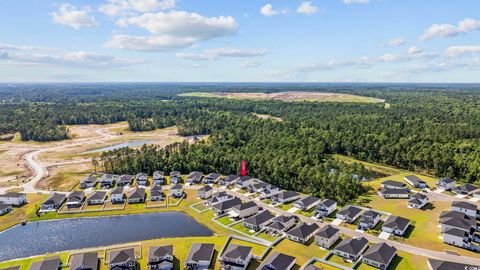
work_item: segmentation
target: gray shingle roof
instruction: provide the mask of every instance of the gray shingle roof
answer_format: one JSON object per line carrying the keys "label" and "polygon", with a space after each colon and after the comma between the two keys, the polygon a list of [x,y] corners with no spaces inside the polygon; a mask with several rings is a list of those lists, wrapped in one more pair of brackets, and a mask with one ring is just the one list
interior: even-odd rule
{"label": "gray shingle roof", "polygon": [[353,218],[357,216],[362,210],[363,209],[350,205],[348,205],[338,212],[339,215],[347,216],[348,217]]}
{"label": "gray shingle roof", "polygon": [[128,195],[128,199],[144,199],[145,197],[145,189],[141,188],[136,188],[132,190],[131,190]]}
{"label": "gray shingle roof", "polygon": [[17,198],[25,196],[25,194],[23,193],[11,192],[9,192],[5,194],[0,194],[0,197],[11,198]]}
{"label": "gray shingle roof", "polygon": [[230,244],[223,253],[222,258],[236,259],[240,259],[244,261],[247,259],[250,254],[252,250],[252,247],[248,246],[244,246],[235,244]]}
{"label": "gray shingle roof", "polygon": [[336,202],[336,201],[329,199],[325,199],[321,201],[320,204],[323,205],[328,208],[337,203]]}
{"label": "gray shingle roof", "polygon": [[58,193],[54,193],[43,203],[51,203],[60,204],[65,200],[66,196],[66,195]]}
{"label": "gray shingle roof", "polygon": [[319,198],[312,196],[307,196],[297,201],[298,202],[302,203],[303,205],[308,206],[320,200]]}
{"label": "gray shingle roof", "polygon": [[405,186],[406,185],[402,182],[390,180],[386,180],[381,183],[383,185],[398,187],[400,187],[400,188]]}
{"label": "gray shingle roof", "polygon": [[134,248],[131,248],[127,249],[110,251],[109,263],[112,264],[122,263],[125,262],[135,260],[135,253]]}
{"label": "gray shingle roof", "polygon": [[464,264],[460,263],[445,261],[432,259],[428,259],[428,263],[431,267],[432,270],[457,270],[474,269],[479,266],[477,266]]}
{"label": "gray shingle roof", "polygon": [[287,232],[287,234],[300,238],[304,239],[318,229],[320,227],[315,223],[309,224],[305,223],[301,223],[299,224]]}
{"label": "gray shingle roof", "polygon": [[368,241],[366,238],[362,237],[360,238],[346,238],[341,241],[335,248],[335,250],[338,250],[355,256],[359,255],[359,254],[362,250],[364,248],[368,245]]}
{"label": "gray shingle roof", "polygon": [[118,178],[117,182],[121,184],[128,184],[126,183],[130,184],[131,183],[133,179],[133,175],[122,175]]}
{"label": "gray shingle roof", "polygon": [[88,201],[95,200],[104,200],[107,194],[107,192],[105,191],[97,191],[93,193],[88,199]]}
{"label": "gray shingle roof", "polygon": [[258,226],[274,218],[274,216],[270,211],[266,210],[244,220],[245,223],[251,224],[255,226]]}
{"label": "gray shingle roof", "polygon": [[153,258],[161,258],[167,256],[173,256],[173,245],[167,245],[163,246],[155,246],[150,248],[149,253],[149,260]]}
{"label": "gray shingle roof", "polygon": [[189,263],[197,263],[200,261],[209,261],[213,257],[214,249],[214,244],[200,244],[196,243],[192,245],[188,255],[187,254],[186,262]]}
{"label": "gray shingle roof", "polygon": [[288,190],[282,192],[275,196],[282,199],[287,199],[300,195],[297,192]]}
{"label": "gray shingle roof", "polygon": [[59,268],[61,264],[60,258],[56,257],[55,258],[45,259],[44,261],[36,262],[32,263],[30,270],[54,270],[59,269]]}
{"label": "gray shingle roof", "polygon": [[273,252],[257,269],[258,270],[285,270],[295,262],[296,258],[282,253],[277,252]]}
{"label": "gray shingle roof", "polygon": [[207,185],[202,187],[197,191],[209,191],[213,189],[211,186]]}
{"label": "gray shingle roof", "polygon": [[223,211],[231,208],[242,203],[242,202],[239,198],[235,197],[231,199],[226,201],[216,203],[212,205],[212,208],[214,208],[218,210]]}
{"label": "gray shingle roof", "polygon": [[367,250],[363,255],[363,258],[365,258],[372,261],[378,262],[382,264],[386,264],[390,263],[395,256],[396,254],[396,248],[385,243],[378,243],[374,244],[369,248]]}
{"label": "gray shingle roof", "polygon": [[383,225],[384,227],[394,229],[398,229],[402,231],[403,231],[409,226],[410,220],[402,217],[396,216],[389,216]]}
{"label": "gray shingle roof", "polygon": [[114,189],[111,191],[111,194],[123,194],[123,187],[118,187]]}
{"label": "gray shingle roof", "polygon": [[70,193],[67,198],[67,202],[81,202],[84,198],[84,193],[81,191],[74,191]]}
{"label": "gray shingle roof", "polygon": [[234,208],[241,211],[242,210],[248,209],[254,207],[258,206],[257,205],[255,202],[251,201],[247,202],[246,202],[239,205],[234,206]]}
{"label": "gray shingle roof", "polygon": [[334,226],[328,225],[320,229],[316,234],[317,235],[321,237],[329,239],[339,232],[339,229],[332,227]]}
{"label": "gray shingle roof", "polygon": [[440,223],[465,230],[470,230],[470,228],[475,227],[476,227],[476,221],[471,218],[460,212],[452,211],[445,211],[440,214]]}
{"label": "gray shingle roof", "polygon": [[380,193],[384,195],[405,195],[409,194],[409,191],[406,189],[398,189],[386,188],[381,190],[380,189]]}
{"label": "gray shingle roof", "polygon": [[463,201],[453,201],[451,205],[453,207],[457,207],[466,209],[471,210],[477,210],[478,206],[475,204]]}
{"label": "gray shingle roof", "polygon": [[291,221],[293,219],[295,219],[295,216],[291,215],[292,216],[281,215],[276,217],[272,220],[272,222],[283,223],[287,223]]}
{"label": "gray shingle roof", "polygon": [[90,252],[88,253],[75,254],[71,256],[71,258],[70,269],[74,270],[79,269],[84,269],[97,270],[98,268],[98,253],[96,252]]}

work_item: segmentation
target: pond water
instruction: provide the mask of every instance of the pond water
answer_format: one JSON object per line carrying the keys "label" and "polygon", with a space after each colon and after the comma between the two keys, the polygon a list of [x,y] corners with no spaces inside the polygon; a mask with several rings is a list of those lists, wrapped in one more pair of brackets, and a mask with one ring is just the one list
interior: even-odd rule
{"label": "pond water", "polygon": [[185,214],[177,212],[162,213],[86,218],[55,220],[28,223],[24,226],[18,225],[0,233],[0,261],[8,260],[61,251],[103,246],[161,238],[172,237],[209,236],[213,235],[212,231]]}
{"label": "pond water", "polygon": [[86,154],[91,153],[97,153],[106,151],[110,151],[122,148],[129,147],[137,147],[141,146],[145,144],[151,144],[155,142],[155,140],[140,140],[136,141],[133,141],[117,144],[101,148],[91,150],[83,152],[84,153]]}

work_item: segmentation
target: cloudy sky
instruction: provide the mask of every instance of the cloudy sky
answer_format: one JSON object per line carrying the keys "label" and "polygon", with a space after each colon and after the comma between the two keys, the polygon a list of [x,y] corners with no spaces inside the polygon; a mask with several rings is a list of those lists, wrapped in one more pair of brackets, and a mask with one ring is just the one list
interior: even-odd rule
{"label": "cloudy sky", "polygon": [[267,82],[271,81],[314,82],[480,82],[480,1],[476,0],[282,0],[267,1],[245,0],[108,0],[58,1],[36,0],[0,0],[0,82],[89,82],[102,81],[113,82],[136,81],[175,82]]}

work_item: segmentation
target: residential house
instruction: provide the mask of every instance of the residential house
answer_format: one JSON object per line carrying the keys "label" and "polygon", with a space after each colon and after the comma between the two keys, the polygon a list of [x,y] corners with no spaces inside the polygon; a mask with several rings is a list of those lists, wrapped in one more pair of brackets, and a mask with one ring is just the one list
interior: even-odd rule
{"label": "residential house", "polygon": [[9,204],[15,206],[20,206],[25,204],[28,203],[27,197],[26,194],[22,193],[12,192],[8,192],[8,193],[0,195],[0,203]]}
{"label": "residential house", "polygon": [[340,219],[348,223],[354,223],[357,218],[361,215],[362,211],[362,209],[358,207],[352,205],[348,205],[341,210],[337,212],[336,217],[338,219]]}
{"label": "residential house", "polygon": [[137,203],[141,203],[145,202],[145,197],[146,193],[144,188],[135,188],[131,190],[128,193],[127,199],[129,204]]}
{"label": "residential house", "polygon": [[369,247],[362,257],[362,262],[373,267],[383,270],[387,269],[394,259],[396,255],[396,248],[385,243],[377,243]]}
{"label": "residential house", "polygon": [[68,196],[66,202],[66,206],[69,208],[77,208],[81,207],[84,201],[85,197],[84,193],[81,191],[72,191]]}
{"label": "residential house", "polygon": [[442,238],[444,243],[448,244],[462,248],[469,248],[471,244],[473,236],[463,230],[454,228],[450,228],[443,231],[442,232]]}
{"label": "residential house", "polygon": [[122,175],[118,178],[117,182],[117,186],[121,187],[130,186],[132,183],[133,179],[133,175]]}
{"label": "residential house", "polygon": [[472,195],[473,198],[480,199],[480,191],[475,191]]}
{"label": "residential house", "polygon": [[3,204],[5,203],[0,202],[0,216],[4,215],[12,211],[12,205],[8,204]]}
{"label": "residential house", "polygon": [[134,248],[128,248],[126,249],[109,251],[109,262],[110,270],[136,270],[137,268],[137,264],[135,256],[135,252]]}
{"label": "residential house", "polygon": [[228,187],[234,184],[239,177],[238,175],[230,174],[227,176],[219,179],[219,185],[223,186]]}
{"label": "residential house", "polygon": [[404,180],[413,187],[418,188],[419,188],[423,189],[427,187],[427,186],[426,182],[419,178],[418,176],[414,175],[409,175],[404,177]]}
{"label": "residential house", "polygon": [[350,238],[348,237],[344,239],[333,249],[332,253],[343,258],[347,260],[354,261],[358,260],[362,254],[368,247],[368,241],[367,239],[363,237],[359,238]]}
{"label": "residential house", "polygon": [[272,185],[268,184],[260,193],[259,198],[261,199],[265,199],[270,198],[278,194],[283,191],[279,187]]}
{"label": "residential house", "polygon": [[258,205],[254,202],[253,201],[250,201],[234,206],[230,212],[229,211],[229,215],[233,218],[241,219],[257,214],[259,209]]}
{"label": "residential house", "polygon": [[236,188],[243,189],[257,181],[255,178],[248,176],[242,176],[237,179],[235,183]]}
{"label": "residential house", "polygon": [[430,202],[429,201],[428,197],[420,193],[414,193],[410,198],[408,202],[408,207],[412,208],[421,209],[426,205]]}
{"label": "residential house", "polygon": [[386,199],[408,199],[410,196],[409,190],[405,189],[395,189],[386,188],[379,190],[377,193],[381,196]]}
{"label": "residential house", "polygon": [[319,227],[320,226],[315,223],[308,224],[306,223],[300,223],[293,228],[286,232],[286,234],[287,238],[293,241],[298,242],[304,244],[308,242],[315,234],[319,228]]}
{"label": "residential house", "polygon": [[273,201],[277,202],[275,203],[285,204],[296,200],[300,198],[300,194],[294,191],[293,191],[287,190],[289,191],[283,191],[273,197]]}
{"label": "residential house", "polygon": [[207,199],[205,202],[206,205],[212,205],[216,203],[221,202],[232,199],[233,197],[234,196],[230,195],[225,191],[220,191],[222,192],[217,192],[212,194],[211,198]]}
{"label": "residential house", "polygon": [[402,182],[390,180],[386,180],[381,183],[381,187],[384,189],[406,189],[406,184]]}
{"label": "residential house", "polygon": [[264,262],[255,270],[291,270],[295,264],[296,262],[296,258],[279,252],[275,251],[264,260]]}
{"label": "residential house", "polygon": [[445,191],[451,190],[456,187],[456,182],[453,180],[449,178],[444,178],[439,180],[438,180],[436,184],[437,188],[437,189]]}
{"label": "residential house", "polygon": [[80,180],[80,188],[84,189],[89,188],[91,188],[95,186],[98,182],[98,180],[96,176],[90,175]]}
{"label": "residential house", "polygon": [[474,269],[479,266],[473,265],[471,265],[460,263],[455,262],[438,260],[429,258],[427,261],[427,265],[429,270],[457,270]]}
{"label": "residential house", "polygon": [[309,265],[308,265],[304,268],[302,269],[305,270],[325,270],[322,268],[320,268],[312,264],[311,264]]}
{"label": "residential house", "polygon": [[115,184],[115,183],[117,176],[112,174],[103,174],[100,180],[101,186],[104,189],[108,189],[112,188]]}
{"label": "residential house", "polygon": [[314,240],[315,244],[322,247],[323,248],[327,249],[329,248],[336,242],[340,239],[340,230],[330,225],[326,225],[316,232]]}
{"label": "residential house", "polygon": [[163,171],[154,171],[152,176],[153,184],[156,185],[161,185],[165,184],[165,176]]}
{"label": "residential house", "polygon": [[475,186],[469,183],[465,183],[465,184],[459,186],[452,189],[452,193],[453,192],[459,195],[470,195],[477,191],[478,191],[478,187]]}
{"label": "residential house", "polygon": [[42,204],[40,208],[40,212],[46,212],[57,211],[65,201],[66,200],[66,196],[63,194],[58,193],[54,193],[48,197]]}
{"label": "residential house", "polygon": [[477,224],[476,219],[466,215],[464,213],[453,211],[443,211],[440,215],[439,220],[442,233],[443,232],[449,229],[459,229],[471,234],[475,233],[477,228]]}
{"label": "residential house", "polygon": [[410,220],[402,217],[390,215],[383,224],[382,227],[382,231],[399,236],[404,236],[410,224]]}
{"label": "residential house", "polygon": [[207,199],[211,197],[212,197],[213,192],[213,188],[211,186],[207,185],[206,185],[197,190],[197,196],[201,199]]}
{"label": "residential house", "polygon": [[114,189],[110,192],[110,199],[112,203],[123,203],[125,200],[124,190],[123,187],[118,187]]}
{"label": "residential house", "polygon": [[210,267],[214,254],[214,244],[202,244],[194,243],[191,247],[189,252],[185,261],[186,266],[193,270],[207,269]]}
{"label": "residential house", "polygon": [[359,225],[359,229],[364,230],[372,229],[377,225],[380,220],[381,215],[377,212],[371,210],[367,210],[369,211],[366,211],[361,215]]}
{"label": "residential house", "polygon": [[451,210],[463,213],[475,219],[477,216],[477,212],[478,212],[477,208],[478,208],[477,204],[471,203],[464,201],[453,201],[451,205]]}
{"label": "residential house", "polygon": [[148,186],[148,177],[147,173],[143,173],[137,173],[135,177],[137,186]]}
{"label": "residential house", "polygon": [[215,215],[220,216],[226,214],[232,210],[235,206],[242,204],[242,202],[239,198],[235,197],[231,198],[231,199],[215,203],[216,204],[212,204],[212,208],[215,214]]}
{"label": "residential house", "polygon": [[337,206],[337,202],[333,200],[329,199],[324,199],[317,205],[316,210],[316,216],[319,218],[328,216],[334,212],[336,210]]}
{"label": "residential house", "polygon": [[155,246],[151,247],[149,251],[148,262],[148,269],[151,270],[173,270],[174,268],[174,264],[173,245],[166,245],[164,246]]}
{"label": "residential house", "polygon": [[87,252],[89,253],[85,253],[75,254],[71,255],[70,266],[70,270],[95,270],[99,269],[99,263],[98,252]]}
{"label": "residential house", "polygon": [[165,200],[166,196],[164,192],[162,191],[162,187],[160,186],[154,185],[150,190],[150,201],[158,201]]}
{"label": "residential house", "polygon": [[220,268],[227,270],[245,270],[248,266],[253,256],[252,251],[252,247],[234,244],[229,244],[220,257]]}
{"label": "residential house", "polygon": [[259,193],[265,188],[269,185],[268,184],[262,181],[258,181],[252,184],[247,186],[246,189],[249,193]]}
{"label": "residential house", "polygon": [[320,199],[316,197],[312,196],[307,196],[305,197],[300,199],[294,202],[293,206],[303,211],[307,211],[311,209],[320,203]]}
{"label": "residential house", "polygon": [[53,258],[45,259],[42,261],[33,262],[30,267],[30,270],[60,270],[62,265],[61,261],[59,257],[55,257]]}
{"label": "residential house", "polygon": [[272,219],[275,217],[270,211],[266,210],[263,211],[258,213],[257,214],[245,219],[243,223],[244,227],[257,231],[258,231],[271,222],[271,218]]}
{"label": "residential house", "polygon": [[277,234],[284,232],[290,229],[295,226],[297,220],[296,216],[292,216],[280,215],[272,219],[271,223],[263,227],[268,233]]}
{"label": "residential house", "polygon": [[189,184],[196,184],[200,183],[202,179],[203,173],[198,171],[192,171],[194,172],[190,172],[190,173],[187,177],[186,182]]}
{"label": "residential house", "polygon": [[208,174],[208,175],[204,177],[203,182],[207,184],[216,184],[219,180],[221,176],[220,174],[216,173],[212,173]]}
{"label": "residential house", "polygon": [[183,180],[180,172],[176,171],[171,171],[169,177],[170,175],[170,184],[173,185],[179,184],[183,183]]}
{"label": "residential house", "polygon": [[177,184],[170,188],[170,194],[172,197],[179,198],[183,196],[183,185],[179,184]]}
{"label": "residential house", "polygon": [[107,192],[105,191],[95,191],[94,193],[87,198],[87,204],[90,205],[97,205],[104,204],[105,201],[107,196]]}

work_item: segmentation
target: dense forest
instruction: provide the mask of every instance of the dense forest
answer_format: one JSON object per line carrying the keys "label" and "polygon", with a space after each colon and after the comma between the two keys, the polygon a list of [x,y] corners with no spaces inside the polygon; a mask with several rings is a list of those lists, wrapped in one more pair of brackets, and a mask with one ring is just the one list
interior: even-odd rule
{"label": "dense forest", "polygon": [[[347,201],[362,191],[353,176],[370,177],[362,167],[331,161],[327,155],[336,153],[367,161],[387,164],[409,170],[425,171],[440,177],[448,177],[471,183],[480,181],[480,86],[472,85],[327,85],[305,84],[207,84],[195,85],[189,84],[91,85],[87,84],[70,86],[28,85],[15,88],[0,86],[0,134],[20,132],[22,139],[42,141],[64,139],[69,135],[67,125],[80,124],[105,124],[128,120],[130,130],[150,130],[176,125],[181,135],[210,135],[208,141],[189,145],[185,143],[175,144],[161,150],[151,146],[136,150],[124,149],[107,153],[103,157],[103,166],[110,172],[126,172],[151,171],[158,168],[184,171],[195,170],[236,173],[240,159],[246,159],[253,175],[284,187],[310,192],[319,195],[339,189],[352,190],[351,194],[338,193],[338,201]],[[273,92],[286,90],[335,92],[369,96],[386,100],[391,106],[380,104],[259,101],[178,97],[179,92],[204,91],[245,92],[254,91]],[[266,114],[281,118],[281,122],[269,119],[258,119],[251,113]]]}

